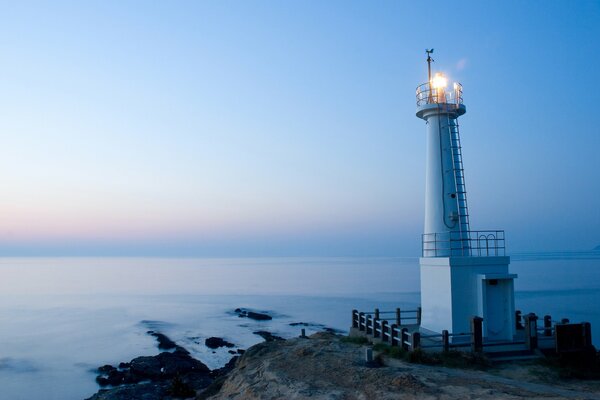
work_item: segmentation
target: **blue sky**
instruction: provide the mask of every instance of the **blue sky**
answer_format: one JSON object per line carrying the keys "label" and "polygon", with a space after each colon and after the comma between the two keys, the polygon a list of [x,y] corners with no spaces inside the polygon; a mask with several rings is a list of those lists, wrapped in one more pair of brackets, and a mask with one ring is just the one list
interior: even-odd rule
{"label": "blue sky", "polygon": [[33,2],[0,2],[0,253],[7,255],[134,255],[195,256],[344,255],[418,256],[422,231],[425,163],[425,125],[415,115],[415,87],[426,80],[425,48],[435,47],[435,69],[462,83],[467,113],[460,121],[472,229],[506,229],[508,250],[586,250],[600,243],[600,128],[594,109],[600,90],[596,88],[600,66],[600,3],[589,1],[418,2],[276,1],[151,2],[145,1]]}

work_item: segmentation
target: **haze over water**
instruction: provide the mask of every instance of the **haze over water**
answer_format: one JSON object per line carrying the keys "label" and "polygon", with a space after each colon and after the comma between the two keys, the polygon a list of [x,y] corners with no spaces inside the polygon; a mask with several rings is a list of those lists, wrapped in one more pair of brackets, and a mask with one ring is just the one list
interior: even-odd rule
{"label": "haze over water", "polygon": [[[0,385],[3,399],[83,399],[98,390],[93,370],[103,364],[117,364],[137,356],[158,354],[155,340],[144,332],[150,329],[164,332],[211,368],[221,366],[231,355],[221,348],[214,354],[204,346],[204,339],[213,335],[225,337],[242,349],[263,340],[251,332],[263,329],[285,337],[297,336],[300,328],[289,326],[294,322],[315,323],[345,331],[350,327],[350,310],[394,309],[399,306],[411,310],[419,305],[418,259],[414,258],[267,258],[255,259],[57,258],[12,258],[0,262],[0,335]],[[519,274],[516,284],[516,306],[524,312],[535,312],[539,315],[551,314],[555,320],[567,316],[573,321],[588,321],[592,323],[594,344],[600,344],[600,255],[596,253],[557,253],[550,255],[530,254],[514,257],[510,271]],[[239,318],[231,311],[237,307],[246,307],[269,311],[275,316],[272,322],[257,322]],[[319,328],[308,328],[309,333]]]}

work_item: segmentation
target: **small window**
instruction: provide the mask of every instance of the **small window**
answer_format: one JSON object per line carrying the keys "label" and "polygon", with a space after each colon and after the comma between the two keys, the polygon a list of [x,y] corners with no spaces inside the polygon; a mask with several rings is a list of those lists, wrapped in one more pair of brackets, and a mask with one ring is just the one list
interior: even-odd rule
{"label": "small window", "polygon": [[488,279],[488,284],[494,286],[496,286],[498,284],[498,280],[496,279],[490,279],[489,281]]}

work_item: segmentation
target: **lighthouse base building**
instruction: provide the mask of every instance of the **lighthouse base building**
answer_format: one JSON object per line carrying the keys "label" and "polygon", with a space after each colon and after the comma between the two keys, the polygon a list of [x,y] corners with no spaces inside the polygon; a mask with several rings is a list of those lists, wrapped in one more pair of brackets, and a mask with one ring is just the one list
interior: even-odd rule
{"label": "lighthouse base building", "polygon": [[[482,317],[483,337],[487,340],[512,340],[515,334],[514,280],[517,276],[508,272],[509,256],[487,256],[485,257],[421,257],[420,262],[421,290],[421,304],[422,308],[421,329],[440,333],[445,329],[452,333],[466,333],[471,331],[472,316]],[[454,341],[460,340],[458,336]]]}

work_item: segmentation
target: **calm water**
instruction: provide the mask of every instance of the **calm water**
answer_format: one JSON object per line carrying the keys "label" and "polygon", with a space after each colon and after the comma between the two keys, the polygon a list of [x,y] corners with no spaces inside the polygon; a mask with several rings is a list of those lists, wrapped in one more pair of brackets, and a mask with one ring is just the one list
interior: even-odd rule
{"label": "calm water", "polygon": [[[258,329],[268,330],[285,337],[298,336],[300,328],[289,326],[293,322],[319,323],[342,330],[348,330],[351,308],[366,310],[375,308],[416,307],[419,303],[418,260],[409,258],[323,258],[219,259],[68,258],[35,259],[14,258],[0,260],[0,399],[83,399],[98,390],[92,370],[102,364],[127,361],[136,356],[157,354],[156,342],[144,332],[152,328],[164,332],[212,368],[222,365],[230,357],[226,350],[208,351],[202,343],[207,336],[223,336],[243,349],[262,340],[251,332]],[[600,346],[600,253],[557,253],[552,254],[526,254],[513,257],[510,271],[519,274],[516,284],[516,304],[518,309],[540,315],[550,314],[556,319],[567,316],[573,321],[592,321],[594,343]],[[258,322],[239,318],[230,312],[238,306],[273,312],[274,321]]]}

